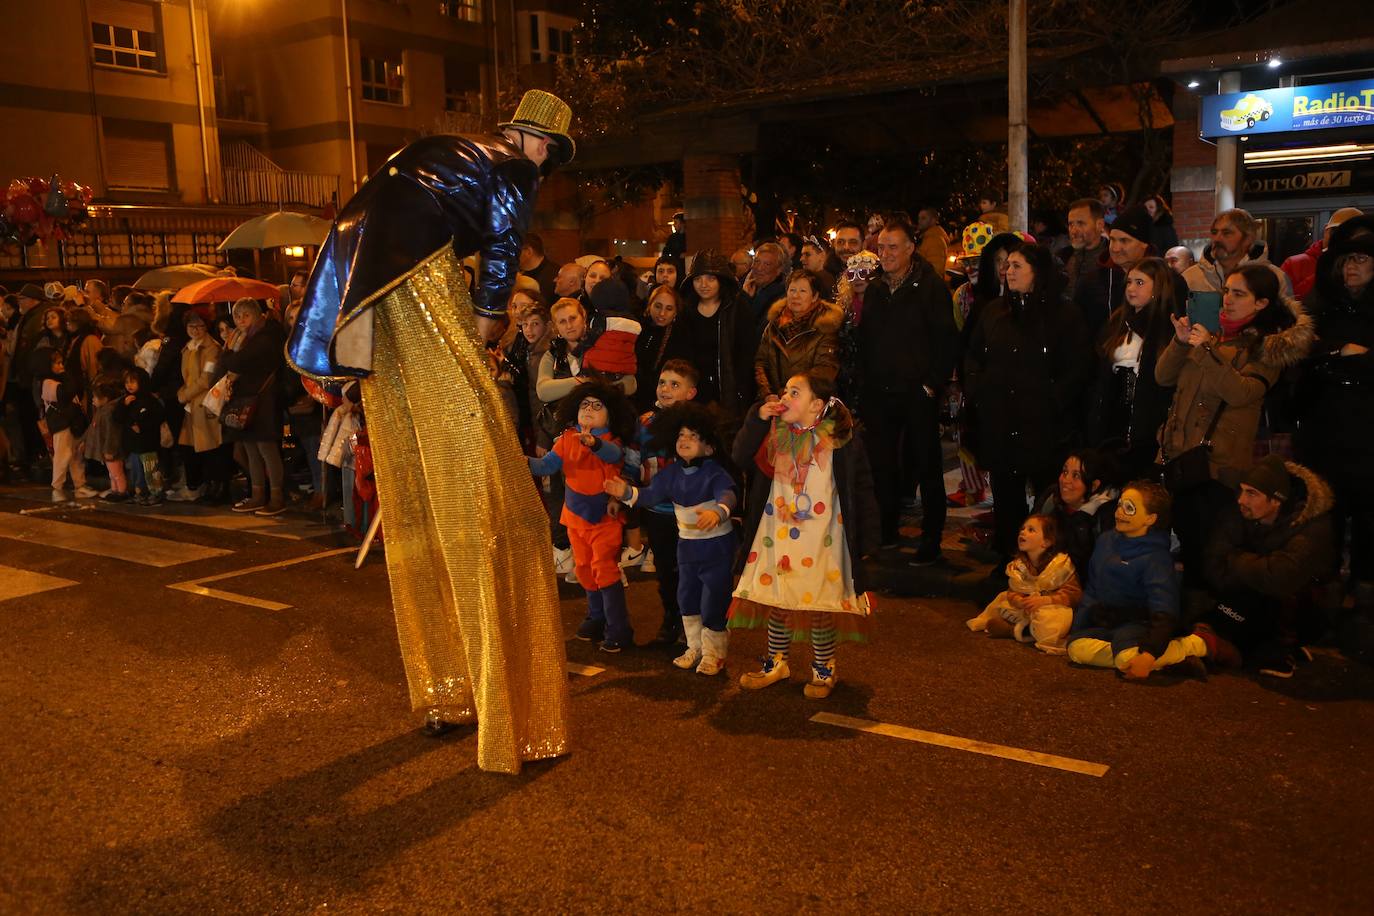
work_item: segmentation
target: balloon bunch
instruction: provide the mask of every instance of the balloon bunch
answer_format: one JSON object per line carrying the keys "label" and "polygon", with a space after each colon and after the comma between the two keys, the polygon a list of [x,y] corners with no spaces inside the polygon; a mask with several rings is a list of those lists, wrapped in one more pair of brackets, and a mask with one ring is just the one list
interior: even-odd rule
{"label": "balloon bunch", "polygon": [[0,246],[29,245],[40,239],[62,241],[80,229],[87,219],[87,206],[92,198],[92,189],[54,174],[50,179],[34,177],[16,178],[0,191]]}

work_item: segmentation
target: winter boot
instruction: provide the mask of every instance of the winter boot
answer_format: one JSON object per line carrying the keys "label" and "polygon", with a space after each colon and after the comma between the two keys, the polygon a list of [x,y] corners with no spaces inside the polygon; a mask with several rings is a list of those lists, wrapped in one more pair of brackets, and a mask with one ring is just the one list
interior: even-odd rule
{"label": "winter boot", "polygon": [[617,653],[625,649],[634,647],[633,632],[629,623],[624,586],[618,582],[601,590],[606,623],[605,638],[600,649],[609,653]]}
{"label": "winter boot", "polygon": [[702,619],[700,615],[680,617],[685,632],[687,643],[687,650],[673,661],[674,665],[683,669],[690,669],[696,667],[703,657],[703,634]]}
{"label": "winter boot", "polygon": [[787,680],[790,676],[790,671],[787,657],[780,652],[764,659],[761,670],[757,672],[748,672],[740,677],[740,687],[747,689],[761,689],[778,682]]}
{"label": "winter boot", "polygon": [[604,635],[606,624],[602,591],[587,591],[588,614],[575,633],[575,638],[581,641],[600,641]]}
{"label": "winter boot", "polygon": [[697,674],[713,676],[723,672],[728,648],[729,635],[728,630],[717,631],[709,629],[703,629],[701,634],[702,658],[696,669]]}

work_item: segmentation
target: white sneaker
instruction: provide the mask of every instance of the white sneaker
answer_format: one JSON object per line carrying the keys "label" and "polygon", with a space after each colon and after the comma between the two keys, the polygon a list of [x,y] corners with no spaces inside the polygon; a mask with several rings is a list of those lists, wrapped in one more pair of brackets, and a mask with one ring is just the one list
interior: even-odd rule
{"label": "white sneaker", "polygon": [[619,560],[619,566],[623,568],[639,566],[643,563],[647,552],[646,548],[642,546],[637,550],[631,547],[627,546],[623,550]]}
{"label": "white sneaker", "polygon": [[654,556],[652,550],[646,550],[643,561],[640,568],[644,573],[656,573],[656,567],[654,563]]}
{"label": "white sneaker", "polygon": [[562,549],[554,547],[554,561],[556,574],[563,575],[570,573],[574,567],[573,553],[571,547]]}
{"label": "white sneaker", "polygon": [[717,656],[704,654],[696,668],[696,673],[708,676],[714,676],[720,673],[724,668],[724,660]]}
{"label": "white sneaker", "polygon": [[201,488],[189,489],[183,487],[179,487],[166,493],[166,499],[171,501],[184,502],[189,502],[193,501],[199,497],[201,492]]}
{"label": "white sneaker", "polygon": [[83,485],[75,490],[75,498],[92,498],[100,495],[98,491],[88,486]]}

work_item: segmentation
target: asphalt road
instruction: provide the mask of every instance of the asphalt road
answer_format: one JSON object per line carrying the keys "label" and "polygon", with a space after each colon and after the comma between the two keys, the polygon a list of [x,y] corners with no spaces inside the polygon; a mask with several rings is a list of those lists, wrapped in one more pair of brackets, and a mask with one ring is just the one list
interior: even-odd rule
{"label": "asphalt road", "polygon": [[[1327,650],[1294,681],[1266,683],[1236,674],[1134,685],[965,630],[974,605],[954,599],[889,598],[881,602],[872,644],[840,648],[838,690],[824,702],[802,697],[803,648],[792,684],[742,693],[735,680],[763,650],[759,633],[734,638],[727,678],[710,679],[671,667],[668,653],[645,649],[613,658],[570,640],[569,662],[606,668],[593,676],[570,675],[576,751],[512,777],[478,771],[472,730],[428,740],[407,708],[383,564],[377,557],[355,572],[344,541],[300,516],[252,530],[221,529],[226,512],[167,506],[154,519],[127,509],[51,507],[45,490],[0,489],[0,688],[0,911],[8,913],[543,912],[974,912],[1367,913],[1370,899],[1374,672]],[[811,721],[818,711],[970,740],[964,747],[941,746]],[[978,741],[1105,766],[1098,776],[982,753]],[[652,582],[636,574],[629,594],[640,641],[653,634],[659,614]],[[290,560],[297,563],[221,578],[204,586],[284,608],[270,609],[167,586]],[[158,540],[159,567],[114,556],[125,532]],[[567,585],[561,611],[570,634],[582,615],[582,603]]]}

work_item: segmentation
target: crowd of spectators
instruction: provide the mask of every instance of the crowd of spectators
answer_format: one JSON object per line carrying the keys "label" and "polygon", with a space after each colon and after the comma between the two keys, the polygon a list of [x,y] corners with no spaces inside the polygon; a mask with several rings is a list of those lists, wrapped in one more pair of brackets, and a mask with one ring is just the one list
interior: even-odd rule
{"label": "crowd of spectators", "polygon": [[[526,235],[508,315],[486,342],[492,372],[528,454],[542,458],[562,433],[559,403],[587,381],[610,382],[643,414],[676,400],[662,385],[689,388],[733,430],[798,374],[828,378],[856,419],[874,479],[882,551],[897,548],[902,511],[919,506],[921,538],[908,562],[925,567],[945,563],[942,544],[948,506],[987,508],[994,601],[970,626],[1141,678],[1168,664],[1251,664],[1285,677],[1302,664],[1305,645],[1374,606],[1374,303],[1374,217],[1342,209],[1308,250],[1279,266],[1270,262],[1256,219],[1240,208],[1219,213],[1202,251],[1181,246],[1162,196],[1130,204],[1117,185],[1032,220],[1039,236],[1011,230],[997,193],[984,193],[979,219],[952,237],[935,209],[870,215],[814,237],[785,232],[733,252],[688,252],[681,222],[651,271],[593,255],[556,265],[535,232]],[[97,497],[155,505],[168,498],[230,505],[234,511],[274,515],[307,496],[321,507],[334,479],[355,490],[367,462],[353,457],[354,432],[366,427],[356,392],[308,388],[282,359],[304,280],[299,276],[277,304],[241,299],[225,315],[130,289],[112,299],[104,284],[27,286],[5,297],[3,374],[9,474],[42,472],[58,499]],[[568,533],[558,522],[564,483],[553,473],[544,481],[558,572],[571,575]],[[632,520],[621,562],[653,566],[652,551]],[[962,483],[947,493],[945,441],[956,444]],[[283,445],[302,460],[294,477],[283,462]]]}

